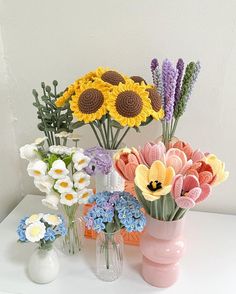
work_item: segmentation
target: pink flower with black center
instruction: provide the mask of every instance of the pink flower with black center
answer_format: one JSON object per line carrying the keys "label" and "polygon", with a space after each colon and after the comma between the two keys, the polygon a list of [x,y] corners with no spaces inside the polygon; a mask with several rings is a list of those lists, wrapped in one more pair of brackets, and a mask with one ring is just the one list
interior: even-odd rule
{"label": "pink flower with black center", "polygon": [[186,209],[189,209],[195,206],[195,204],[200,202],[206,199],[209,195],[211,191],[211,187],[210,185],[206,183],[200,184],[198,179],[195,175],[190,175],[184,176],[180,174],[176,175],[173,181],[171,192],[172,197],[174,198],[176,203],[178,207]]}

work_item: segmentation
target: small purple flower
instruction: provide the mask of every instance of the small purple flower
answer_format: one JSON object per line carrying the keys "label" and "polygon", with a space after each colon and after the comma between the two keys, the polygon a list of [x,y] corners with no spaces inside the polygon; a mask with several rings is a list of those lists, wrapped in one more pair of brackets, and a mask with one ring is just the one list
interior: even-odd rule
{"label": "small purple flower", "polygon": [[90,149],[85,150],[84,154],[89,157],[90,157],[91,160],[89,166],[85,168],[85,170],[89,175],[93,175],[97,172],[101,172],[103,174],[108,174],[111,170],[113,162],[111,157],[107,150],[104,149],[96,146],[97,147],[88,148]]}
{"label": "small purple flower", "polygon": [[178,71],[177,79],[176,80],[175,96],[174,105],[174,109],[179,99],[181,90],[181,85],[184,69],[184,61],[180,58],[177,63],[176,67]]}
{"label": "small purple flower", "polygon": [[165,121],[170,122],[173,116],[174,106],[175,91],[177,75],[178,71],[172,64],[168,59],[165,59],[163,63],[162,70],[163,87],[164,91],[164,101]]}
{"label": "small purple flower", "polygon": [[158,65],[158,61],[155,57],[153,60],[152,58],[150,69],[151,67],[151,71],[154,72],[155,69],[157,68],[159,64]]}

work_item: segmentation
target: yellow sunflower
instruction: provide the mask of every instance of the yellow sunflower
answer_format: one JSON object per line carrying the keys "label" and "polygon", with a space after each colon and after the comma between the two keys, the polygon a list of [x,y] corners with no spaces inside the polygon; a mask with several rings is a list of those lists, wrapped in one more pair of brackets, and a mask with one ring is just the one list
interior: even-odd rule
{"label": "yellow sunflower", "polygon": [[80,86],[75,92],[70,102],[70,107],[74,115],[78,120],[83,122],[88,123],[100,118],[107,113],[106,104],[108,96],[108,88],[96,80],[95,82],[90,82],[82,84]]}
{"label": "yellow sunflower", "polygon": [[148,93],[145,86],[134,82],[131,80],[127,80],[125,84],[119,84],[118,86],[114,86],[111,91],[109,97],[107,104],[107,108],[111,116],[118,122],[123,126],[127,126],[131,127],[138,126],[143,122],[145,122],[148,116],[150,116],[152,109],[150,100],[148,97]]}
{"label": "yellow sunflower", "polygon": [[98,67],[96,71],[96,78],[99,79],[108,86],[116,86],[120,83],[125,83],[125,77],[116,71],[112,70],[108,68]]}
{"label": "yellow sunflower", "polygon": [[75,89],[74,84],[71,84],[64,92],[62,96],[61,96],[56,100],[55,105],[58,107],[62,107],[71,97],[75,92]]}
{"label": "yellow sunflower", "polygon": [[161,97],[158,92],[156,87],[149,84],[146,90],[148,93],[148,98],[149,98],[151,102],[151,105],[152,109],[151,114],[154,119],[159,120],[163,118],[164,116],[164,111],[162,107],[162,102]]}

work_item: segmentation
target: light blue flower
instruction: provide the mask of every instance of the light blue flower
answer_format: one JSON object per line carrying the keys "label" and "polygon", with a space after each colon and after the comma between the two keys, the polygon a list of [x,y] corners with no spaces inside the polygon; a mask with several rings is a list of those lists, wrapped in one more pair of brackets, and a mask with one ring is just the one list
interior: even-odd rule
{"label": "light blue flower", "polygon": [[26,242],[27,240],[25,234],[25,229],[21,226],[23,225],[19,225],[17,229],[17,233],[20,241],[22,242]]}
{"label": "light blue flower", "polygon": [[45,241],[54,241],[56,239],[56,235],[54,230],[53,229],[49,227],[50,228],[47,228],[46,232],[44,237]]}
{"label": "light blue flower", "polygon": [[64,222],[60,224],[56,227],[55,232],[57,234],[59,234],[64,237],[67,233],[67,229]]}
{"label": "light blue flower", "polygon": [[93,228],[95,231],[99,233],[105,229],[105,224],[103,222],[102,218],[98,218],[94,220],[94,224]]}

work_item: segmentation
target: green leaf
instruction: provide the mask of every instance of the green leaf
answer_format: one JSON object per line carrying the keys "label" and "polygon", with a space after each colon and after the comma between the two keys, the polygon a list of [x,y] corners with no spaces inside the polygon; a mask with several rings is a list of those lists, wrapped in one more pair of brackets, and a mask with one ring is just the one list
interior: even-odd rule
{"label": "green leaf", "polygon": [[143,195],[141,189],[140,190],[138,186],[134,185],[135,187],[136,194],[139,201],[147,213],[150,215],[151,202],[146,200]]}
{"label": "green leaf", "polygon": [[76,129],[83,126],[85,123],[82,121],[78,121],[74,123],[71,125],[72,130],[73,129]]}
{"label": "green leaf", "polygon": [[72,156],[66,156],[61,159],[65,162],[66,166],[66,167],[70,164],[72,160]]}
{"label": "green leaf", "polygon": [[39,123],[37,126],[40,131],[44,131],[45,129],[44,125],[42,124],[44,123]]}
{"label": "green leaf", "polygon": [[140,129],[138,129],[140,128],[135,126],[133,127],[137,133],[141,133]]}
{"label": "green leaf", "polygon": [[114,120],[111,121],[111,126],[115,128],[122,129],[124,128],[121,124]]}
{"label": "green leaf", "polygon": [[149,116],[145,122],[142,122],[140,126],[145,126],[152,122],[153,118],[152,116]]}
{"label": "green leaf", "polygon": [[45,158],[44,157],[44,162],[48,163],[48,169],[50,170],[54,161],[55,161],[60,158],[59,157],[59,156],[55,154],[51,154],[49,157]]}

